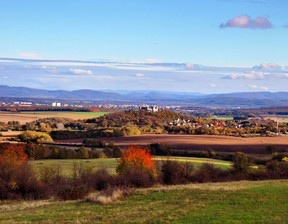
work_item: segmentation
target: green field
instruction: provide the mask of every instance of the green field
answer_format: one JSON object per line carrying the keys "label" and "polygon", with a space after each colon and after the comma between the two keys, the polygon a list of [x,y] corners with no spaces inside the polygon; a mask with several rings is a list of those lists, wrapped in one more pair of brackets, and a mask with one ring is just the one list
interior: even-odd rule
{"label": "green field", "polygon": [[177,161],[182,162],[188,162],[192,163],[195,167],[199,166],[204,163],[209,163],[213,164],[218,167],[220,168],[227,169],[231,167],[232,163],[228,161],[214,159],[206,158],[187,157],[164,157],[158,156],[154,158],[156,159],[154,160],[159,161],[165,160],[164,161],[168,159]]}
{"label": "green field", "polygon": [[209,119],[213,119],[226,121],[233,120],[233,117],[222,116],[218,116],[214,115],[215,116],[209,117]]}
{"label": "green field", "polygon": [[[105,168],[110,172],[108,173],[114,174],[116,173],[117,159],[111,158],[101,158],[99,159],[95,159],[73,160],[37,160],[31,161],[31,163],[36,171],[36,172],[43,167],[51,166],[55,167],[56,166],[60,166],[61,170],[64,175],[68,175],[72,172],[75,165],[79,167],[80,166],[89,168],[94,169]],[[182,157],[160,157],[156,156],[154,160],[161,162],[161,161],[165,161],[167,159],[179,161],[184,162],[190,162],[197,167],[198,166],[204,163],[210,163],[215,164],[215,166],[225,169],[229,168],[231,165],[231,163],[226,161],[211,159],[204,158]]]}
{"label": "green field", "polygon": [[288,180],[277,180],[275,181],[259,181],[251,182],[245,181],[221,183],[194,184],[165,187],[156,187],[149,189],[141,189],[137,190],[131,195],[107,205],[100,205],[94,202],[89,202],[85,200],[77,201],[68,201],[64,202],[51,200],[47,201],[15,201],[9,202],[5,201],[0,203],[0,223],[80,223],[191,223],[195,224],[200,223],[223,223],[234,224],[242,223],[249,224],[256,223],[267,224],[274,223],[281,224],[287,223],[288,217],[288,205],[287,201],[288,185]]}
{"label": "green field", "polygon": [[78,167],[80,166],[89,168],[94,169],[106,168],[109,172],[109,173],[114,174],[116,173],[117,160],[113,158],[98,158],[100,159],[95,159],[75,160],[71,160],[67,159],[63,160],[37,160],[31,161],[31,163],[36,172],[43,167],[51,166],[56,167],[54,166],[58,166],[62,169],[61,170],[64,175],[68,175],[71,174],[75,165]]}

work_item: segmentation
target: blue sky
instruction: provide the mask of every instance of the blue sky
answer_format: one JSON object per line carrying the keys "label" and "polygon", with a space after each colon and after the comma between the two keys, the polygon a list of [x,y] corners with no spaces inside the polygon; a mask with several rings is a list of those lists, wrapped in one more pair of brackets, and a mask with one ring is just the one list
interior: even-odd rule
{"label": "blue sky", "polygon": [[[2,0],[0,4],[0,70],[1,84],[13,86],[23,86],[48,89],[98,89],[157,90],[213,93],[243,91],[286,91],[288,76],[288,46],[287,42],[288,32],[288,18],[287,14],[288,2],[284,0],[147,0],[48,0]],[[13,58],[34,60],[11,60]],[[67,64],[66,60],[75,60]]]}

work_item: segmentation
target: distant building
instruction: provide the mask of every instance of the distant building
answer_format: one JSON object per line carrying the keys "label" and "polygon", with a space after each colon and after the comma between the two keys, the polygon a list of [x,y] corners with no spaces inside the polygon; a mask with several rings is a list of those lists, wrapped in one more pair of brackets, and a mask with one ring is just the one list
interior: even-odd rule
{"label": "distant building", "polygon": [[61,107],[61,103],[59,102],[53,102],[52,105],[52,107]]}
{"label": "distant building", "polygon": [[154,106],[145,105],[143,105],[138,108],[141,110],[143,110],[151,112],[158,112],[159,110],[158,106],[152,105]]}

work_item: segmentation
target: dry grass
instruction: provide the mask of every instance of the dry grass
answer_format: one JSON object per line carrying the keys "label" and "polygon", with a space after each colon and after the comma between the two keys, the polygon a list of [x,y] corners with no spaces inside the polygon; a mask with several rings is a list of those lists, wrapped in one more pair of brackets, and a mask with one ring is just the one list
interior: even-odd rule
{"label": "dry grass", "polygon": [[18,211],[30,209],[34,209],[40,207],[42,207],[54,203],[56,203],[51,200],[40,200],[36,201],[37,200],[33,201],[23,201],[11,202],[11,204],[7,204],[7,203],[0,205],[0,211],[3,212]]}
{"label": "dry grass", "polygon": [[131,188],[127,188],[121,187],[123,188],[116,187],[118,188],[112,188],[97,194],[98,193],[93,193],[89,195],[88,196],[86,200],[87,202],[91,202],[103,205],[110,204],[116,201],[129,195],[133,192],[133,189]]}
{"label": "dry grass", "polygon": [[265,180],[263,181],[239,181],[227,182],[205,183],[198,183],[178,185],[168,185],[170,186],[163,185],[155,186],[151,188],[141,189],[137,189],[137,191],[142,192],[147,192],[147,193],[156,191],[163,191],[184,190],[197,190],[218,191],[236,191],[245,189],[249,189],[259,187],[264,185],[269,185],[278,184],[287,185],[287,180]]}
{"label": "dry grass", "polygon": [[75,120],[93,118],[104,115],[106,113],[104,112],[64,112],[50,111],[52,112],[47,111],[43,112],[39,112],[35,111],[36,112],[1,112],[0,115],[0,121],[3,122],[7,123],[9,121],[19,121],[21,125],[22,124],[44,118],[55,117],[62,117],[69,118]]}

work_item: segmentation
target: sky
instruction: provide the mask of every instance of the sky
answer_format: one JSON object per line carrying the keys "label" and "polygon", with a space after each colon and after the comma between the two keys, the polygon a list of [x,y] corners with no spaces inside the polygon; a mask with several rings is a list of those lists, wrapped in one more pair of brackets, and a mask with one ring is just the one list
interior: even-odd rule
{"label": "sky", "polygon": [[258,91],[287,91],[288,75],[288,46],[287,42],[288,32],[287,0],[120,0],[14,0],[0,0],[0,85],[19,86],[44,89],[60,89],[71,90],[82,89],[105,90],[153,90],[183,92],[216,93]]}

